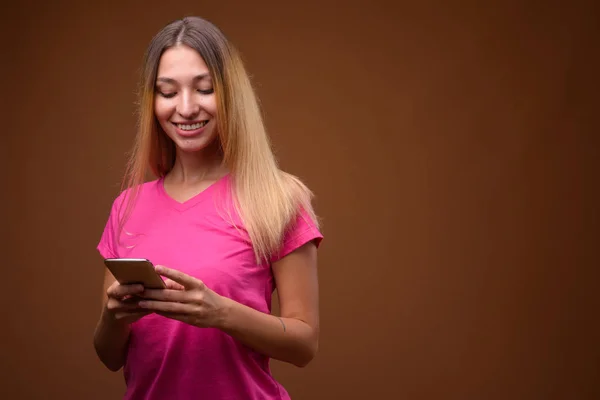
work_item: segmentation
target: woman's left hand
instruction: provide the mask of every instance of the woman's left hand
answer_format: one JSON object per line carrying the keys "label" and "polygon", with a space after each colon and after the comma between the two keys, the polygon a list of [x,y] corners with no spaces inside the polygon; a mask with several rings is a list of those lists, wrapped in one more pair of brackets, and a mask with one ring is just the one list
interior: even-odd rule
{"label": "woman's left hand", "polygon": [[161,266],[156,266],[157,273],[169,279],[166,289],[145,289],[139,296],[144,299],[139,301],[140,307],[166,317],[178,320],[197,327],[220,327],[224,319],[227,299],[208,288],[202,281],[176,270]]}

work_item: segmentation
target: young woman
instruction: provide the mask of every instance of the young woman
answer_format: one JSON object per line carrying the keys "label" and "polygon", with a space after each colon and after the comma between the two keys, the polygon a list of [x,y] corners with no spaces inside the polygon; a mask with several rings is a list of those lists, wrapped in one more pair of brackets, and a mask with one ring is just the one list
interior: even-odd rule
{"label": "young woman", "polygon": [[[108,272],[105,281],[105,302],[94,336],[94,346],[101,361],[114,372],[124,367],[127,399],[288,399],[287,391],[270,375],[269,358],[304,366],[312,360],[317,350],[319,331],[317,264],[317,249],[322,238],[311,203],[313,195],[299,179],[278,169],[249,79],[239,55],[217,27],[202,18],[188,17],[165,26],[151,41],[145,57],[140,95],[139,128],[125,180],[126,187],[115,200],[97,250],[106,258],[145,258],[151,260],[168,285],[166,289],[154,290],[135,285],[119,285]],[[271,315],[271,295],[277,287],[281,317]],[[145,183],[148,166],[157,179]]]}

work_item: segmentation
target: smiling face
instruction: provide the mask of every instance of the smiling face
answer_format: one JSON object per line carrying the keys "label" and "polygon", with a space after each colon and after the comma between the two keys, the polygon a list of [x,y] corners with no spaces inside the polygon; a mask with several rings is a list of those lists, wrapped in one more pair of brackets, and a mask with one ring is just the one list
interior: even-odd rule
{"label": "smiling face", "polygon": [[180,45],[167,49],[161,56],[158,67],[156,85],[156,93],[154,103],[154,113],[161,127],[168,137],[172,139],[179,151],[188,152],[198,152],[212,144],[217,136],[217,107],[213,84],[208,68],[198,52],[185,45]]}

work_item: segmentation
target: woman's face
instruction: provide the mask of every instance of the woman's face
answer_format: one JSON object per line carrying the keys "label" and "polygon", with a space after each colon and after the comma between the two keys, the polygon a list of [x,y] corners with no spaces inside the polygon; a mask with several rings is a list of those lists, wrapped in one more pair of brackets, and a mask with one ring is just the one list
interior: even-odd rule
{"label": "woman's face", "polygon": [[179,45],[165,51],[161,57],[158,67],[154,107],[155,115],[163,130],[174,142],[181,152],[196,152],[205,148],[213,142],[217,135],[217,123],[216,118],[217,106],[212,81],[207,67],[204,61],[196,51],[186,45]]}

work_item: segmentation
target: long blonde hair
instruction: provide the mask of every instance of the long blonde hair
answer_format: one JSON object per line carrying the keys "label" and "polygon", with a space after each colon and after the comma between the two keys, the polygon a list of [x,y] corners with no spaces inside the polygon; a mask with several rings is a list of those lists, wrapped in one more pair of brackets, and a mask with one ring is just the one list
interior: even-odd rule
{"label": "long blonde hair", "polygon": [[196,50],[204,60],[210,72],[217,101],[218,137],[223,154],[223,160],[230,173],[234,203],[250,239],[258,262],[268,260],[279,248],[286,230],[302,210],[318,225],[318,221],[312,206],[313,194],[298,178],[279,169],[270,144],[256,96],[247,72],[238,51],[215,25],[199,17],[187,17],[173,22],[166,26],[154,36],[145,54],[139,92],[138,130],[126,170],[122,190],[129,189],[127,197],[127,207],[120,224],[121,230],[135,202],[140,185],[144,183],[147,173],[151,172],[157,177],[164,177],[173,167],[175,160],[175,145],[158,124],[154,115],[154,102],[156,78],[160,57],[167,48],[182,44]]}

